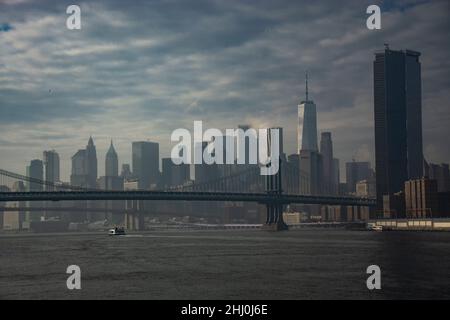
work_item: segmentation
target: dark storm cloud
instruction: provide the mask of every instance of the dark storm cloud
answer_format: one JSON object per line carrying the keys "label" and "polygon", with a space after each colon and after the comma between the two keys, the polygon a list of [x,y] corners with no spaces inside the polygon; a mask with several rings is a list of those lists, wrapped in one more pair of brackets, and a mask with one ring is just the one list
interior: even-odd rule
{"label": "dark storm cloud", "polygon": [[[411,48],[422,52],[424,116],[424,138],[431,161],[450,161],[450,155],[442,136],[448,135],[449,70],[448,5],[446,1],[423,1],[411,0],[389,1],[233,1],[211,0],[189,1],[160,0],[156,1],[79,1],[82,13],[82,31],[70,31],[65,28],[65,8],[74,1],[46,1],[8,0],[1,5],[0,21],[6,21],[15,28],[0,34],[0,134],[4,141],[14,141],[7,149],[12,154],[30,157],[41,153],[42,148],[55,147],[68,159],[79,148],[85,145],[87,136],[94,135],[100,152],[108,147],[109,137],[114,137],[121,160],[128,160],[130,141],[148,139],[159,141],[164,154],[170,146],[170,132],[177,127],[191,128],[193,120],[203,120],[207,125],[222,128],[248,123],[257,126],[282,125],[285,129],[285,145],[288,152],[295,152],[297,105],[304,97],[304,74],[307,69],[310,75],[310,95],[318,105],[319,130],[332,130],[337,156],[345,162],[355,154],[368,159],[373,158],[373,121],[372,70],[373,52],[389,42],[394,49]],[[382,30],[370,31],[365,27],[367,6],[374,3],[382,5]],[[26,154],[20,147],[33,140],[35,150]],[[74,131],[67,139],[54,139],[54,143],[44,137],[63,136]],[[10,160],[1,156],[0,167],[10,167]]]}

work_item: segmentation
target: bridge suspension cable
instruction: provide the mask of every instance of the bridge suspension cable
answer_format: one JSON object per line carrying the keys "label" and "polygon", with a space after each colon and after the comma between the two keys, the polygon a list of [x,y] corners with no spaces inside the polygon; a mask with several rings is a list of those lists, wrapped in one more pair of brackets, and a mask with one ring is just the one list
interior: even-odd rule
{"label": "bridge suspension cable", "polygon": [[0,176],[4,177],[8,177],[20,181],[27,181],[25,182],[51,187],[55,189],[56,190],[67,190],[88,191],[92,191],[97,189],[90,188],[90,189],[77,186],[75,186],[64,184],[60,184],[48,181],[46,181],[26,176],[8,171],[6,170],[0,169]]}

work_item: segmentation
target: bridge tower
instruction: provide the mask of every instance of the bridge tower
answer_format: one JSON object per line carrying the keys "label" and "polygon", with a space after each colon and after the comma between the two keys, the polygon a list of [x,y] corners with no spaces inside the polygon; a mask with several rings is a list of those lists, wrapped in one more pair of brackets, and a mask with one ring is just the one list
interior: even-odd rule
{"label": "bridge tower", "polygon": [[127,230],[134,231],[140,231],[144,230],[144,218],[142,212],[144,205],[144,201],[140,200],[127,200],[126,205],[124,219],[124,225]]}
{"label": "bridge tower", "polygon": [[[265,226],[264,224],[263,228],[265,230],[278,231],[287,230],[288,228],[283,219],[283,204],[280,200],[282,192],[282,157],[283,151],[282,146],[283,146],[282,142],[283,138],[281,129],[275,128],[279,130],[278,140],[279,152],[278,158],[273,161],[279,161],[279,166],[277,174],[272,175],[266,175],[266,193],[272,196],[270,201],[265,204],[267,213]],[[269,128],[268,137],[268,147],[271,157],[275,156],[274,155],[272,148],[277,146],[273,145],[271,130],[274,130]]]}
{"label": "bridge tower", "polygon": [[140,231],[144,230],[144,223],[143,216],[141,213],[137,212],[126,212],[125,215],[124,221],[125,229],[129,230],[130,231]]}

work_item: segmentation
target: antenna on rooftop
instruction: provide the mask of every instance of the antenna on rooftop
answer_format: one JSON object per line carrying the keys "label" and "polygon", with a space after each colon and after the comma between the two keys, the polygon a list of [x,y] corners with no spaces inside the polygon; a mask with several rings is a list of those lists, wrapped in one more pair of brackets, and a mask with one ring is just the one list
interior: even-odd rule
{"label": "antenna on rooftop", "polygon": [[306,101],[308,101],[308,71],[306,71],[305,78],[306,94]]}

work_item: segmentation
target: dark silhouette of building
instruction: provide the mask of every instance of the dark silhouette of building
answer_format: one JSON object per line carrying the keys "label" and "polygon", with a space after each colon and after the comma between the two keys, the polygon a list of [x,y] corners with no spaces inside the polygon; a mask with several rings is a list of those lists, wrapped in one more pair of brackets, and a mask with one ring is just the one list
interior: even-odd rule
{"label": "dark silhouette of building", "polygon": [[[48,182],[55,183],[60,181],[60,161],[58,153],[53,150],[51,151],[44,151],[43,154],[45,177],[45,181]],[[50,186],[46,185],[45,188],[48,191],[52,191],[56,189],[52,186]]]}
{"label": "dark silhouette of building", "polygon": [[132,142],[132,156],[133,174],[134,178],[138,179],[138,189],[146,189],[155,188],[158,184],[160,175],[159,166],[159,144],[154,142],[144,141],[138,142]]}
{"label": "dark silhouette of building", "polygon": [[125,180],[129,180],[132,179],[132,173],[131,171],[130,164],[122,164],[122,168],[120,176]]}
{"label": "dark silhouette of building", "polygon": [[[43,153],[44,175],[45,181],[54,184],[60,183],[60,160],[59,156],[57,152],[53,150],[49,151],[44,151]],[[47,201],[45,203],[45,207],[52,207],[54,208],[59,206],[59,203],[55,202]],[[45,185],[44,187],[46,191],[52,191],[57,190],[56,186],[52,185]],[[50,212],[46,211],[44,215],[47,218],[55,216],[60,216],[54,212]]]}
{"label": "dark silhouette of building", "polygon": [[356,193],[356,184],[360,181],[364,180],[368,180],[372,177],[373,173],[370,167],[370,162],[363,162],[353,161],[346,163],[346,176],[347,188],[347,192],[352,193]]}
{"label": "dark silhouette of building", "polygon": [[306,73],[306,79],[305,83],[306,87],[305,94],[306,96],[304,101],[301,101],[300,105],[298,105],[298,126],[297,130],[298,140],[298,154],[302,150],[314,151],[317,152],[318,150],[317,135],[317,115],[316,106],[313,100],[309,100],[308,91],[308,76]]}
{"label": "dark silhouette of building", "polygon": [[[36,179],[42,181],[44,180],[43,163],[41,160],[37,159],[31,161],[29,166],[27,166],[27,176],[33,179]],[[27,191],[43,191],[43,185],[39,183],[35,182],[28,182],[27,185]]]}
{"label": "dark silhouette of building", "polygon": [[406,216],[405,201],[405,196],[404,191],[400,191],[393,194],[386,194],[382,196],[383,204],[383,216],[381,217],[388,218],[403,218]]}
{"label": "dark silhouette of building", "polygon": [[[215,180],[215,179],[219,178],[219,168],[217,164],[216,163],[208,164],[207,164],[203,159],[201,164],[195,164],[194,169],[195,167],[195,182],[196,184],[200,184]],[[203,155],[207,152],[207,148],[209,143],[205,141],[201,143],[202,156]],[[211,155],[213,158],[215,155],[214,150]],[[213,190],[208,190],[211,191]]]}
{"label": "dark silhouette of building", "polygon": [[295,194],[300,194],[300,185],[301,181],[300,172],[300,154],[289,154],[286,164],[282,168],[286,174],[282,176],[283,185],[283,189],[286,193]]}
{"label": "dark silhouette of building", "polygon": [[70,182],[71,185],[78,186],[86,187],[87,185],[86,162],[86,150],[84,149],[79,149],[72,157],[72,166]]}
{"label": "dark silhouette of building", "polygon": [[433,179],[437,180],[438,192],[450,192],[450,175],[449,164],[437,164],[429,163],[429,164],[425,162],[425,176],[431,178],[429,179]]}
{"label": "dark silhouette of building", "polygon": [[105,176],[108,177],[118,177],[118,156],[114,148],[113,144],[112,140],[108,151],[105,158]]}
{"label": "dark silhouette of building", "polygon": [[333,158],[333,148],[332,137],[331,132],[322,132],[321,136],[320,147],[320,152],[322,156],[323,174],[323,194],[332,195],[336,195],[338,187],[336,181],[337,177],[335,171],[338,166],[335,162],[336,159]]}
{"label": "dark silhouette of building", "polygon": [[420,53],[411,50],[397,51],[391,50],[386,46],[385,50],[375,53],[374,70],[374,102],[375,136],[376,174],[378,208],[382,208],[382,197],[386,194],[393,194],[402,190],[406,180],[423,177],[422,125],[421,120],[421,66],[419,60]]}
{"label": "dark silhouette of building", "polygon": [[90,137],[86,149],[86,168],[87,182],[87,186],[90,188],[96,188],[97,186],[97,161],[96,148],[93,141],[92,137]]}
{"label": "dark silhouette of building", "polygon": [[308,91],[308,77],[306,74],[306,95],[305,99],[298,107],[298,152],[300,156],[300,171],[305,175],[306,183],[300,182],[300,193],[317,195],[322,193],[322,173],[323,162],[322,155],[318,152],[317,133],[317,113],[315,103],[311,100],[309,100]]}
{"label": "dark silhouette of building", "polygon": [[338,195],[339,193],[340,175],[340,163],[339,159],[335,158],[333,158],[333,181],[335,188],[335,195]]}
{"label": "dark silhouette of building", "polygon": [[[92,137],[90,137],[86,148],[78,150],[72,158],[72,168],[70,180],[70,184],[76,186],[92,189],[97,189],[97,160],[96,149]],[[74,213],[69,214],[69,221],[76,222],[81,222],[87,220],[91,221],[91,216],[89,212],[85,215]],[[75,201],[72,206],[83,208],[95,208],[96,204],[95,201],[85,201],[79,202]]]}
{"label": "dark silhouette of building", "polygon": [[[305,177],[306,183],[300,180],[300,194],[307,195],[318,195],[322,194],[322,190],[323,173],[322,169],[323,165],[322,155],[316,151],[304,150],[300,150],[300,171],[307,176]],[[302,177],[299,178],[302,179]]]}
{"label": "dark silhouette of building", "polygon": [[[105,176],[99,178],[97,182],[99,188],[101,189],[113,191],[120,191],[124,190],[124,181],[123,177],[119,177],[118,172],[118,156],[111,141],[110,146],[105,158]],[[106,219],[112,224],[118,224],[122,222],[122,214],[115,214],[107,209],[125,209],[125,201],[117,200],[108,200],[104,202],[103,206],[105,209],[106,214],[95,214],[95,220],[102,220]]]}
{"label": "dark silhouette of building", "polygon": [[72,185],[90,188],[97,188],[97,163],[96,148],[93,141],[92,137],[90,137],[86,149],[82,149],[78,150],[72,158],[72,164],[71,183]]}
{"label": "dark silhouette of building", "polygon": [[162,184],[166,187],[173,187],[182,185],[189,181],[190,177],[190,164],[174,164],[171,158],[163,158],[162,161]]}

